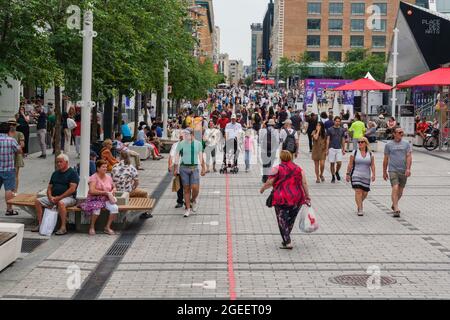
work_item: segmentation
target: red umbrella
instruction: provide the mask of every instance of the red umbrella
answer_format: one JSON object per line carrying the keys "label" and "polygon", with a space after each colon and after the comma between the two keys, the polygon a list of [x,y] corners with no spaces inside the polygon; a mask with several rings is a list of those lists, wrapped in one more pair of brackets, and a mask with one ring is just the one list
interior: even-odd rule
{"label": "red umbrella", "polygon": [[359,90],[357,91],[376,90],[390,90],[393,88],[392,87],[383,83],[372,80],[365,78],[363,78],[347,84],[333,89],[333,91],[352,91]]}
{"label": "red umbrella", "polygon": [[272,79],[267,79],[269,80],[264,80],[263,84],[268,85],[274,85],[275,83],[276,82]]}
{"label": "red umbrella", "polygon": [[398,88],[402,88],[420,86],[445,86],[450,85],[450,67],[442,67],[415,77],[405,82],[401,83],[397,85]]}

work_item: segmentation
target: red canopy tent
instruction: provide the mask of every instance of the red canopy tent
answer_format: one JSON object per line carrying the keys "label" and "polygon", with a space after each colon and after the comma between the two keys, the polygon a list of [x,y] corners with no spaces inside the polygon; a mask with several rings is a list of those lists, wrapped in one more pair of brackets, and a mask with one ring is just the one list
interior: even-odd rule
{"label": "red canopy tent", "polygon": [[396,86],[399,88],[403,88],[419,86],[445,86],[450,85],[450,67],[442,67],[444,68],[439,68],[432,71],[427,72],[421,75],[415,77],[407,81],[401,83]]}
{"label": "red canopy tent", "polygon": [[333,91],[354,91],[381,90],[390,90],[393,88],[392,87],[383,83],[368,79],[369,78],[363,78],[347,84],[333,89]]}
{"label": "red canopy tent", "polygon": [[383,83],[372,80],[367,78],[364,78],[357,80],[339,87],[332,89],[334,91],[366,91],[366,115],[368,112],[368,91],[371,90],[390,90],[393,88],[392,87]]}
{"label": "red canopy tent", "polygon": [[276,82],[272,79],[266,79],[262,78],[258,80],[257,79],[254,83],[256,84],[269,85],[274,85],[275,83]]}

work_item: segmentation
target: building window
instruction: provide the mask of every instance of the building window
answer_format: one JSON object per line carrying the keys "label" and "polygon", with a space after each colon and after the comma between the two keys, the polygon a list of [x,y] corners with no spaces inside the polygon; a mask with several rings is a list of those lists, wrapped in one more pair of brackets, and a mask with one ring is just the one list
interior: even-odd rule
{"label": "building window", "polygon": [[343,22],[342,19],[330,19],[329,22],[329,31],[342,31]]}
{"label": "building window", "polygon": [[386,46],[386,36],[373,36],[372,39],[372,48],[385,48]]}
{"label": "building window", "polygon": [[351,19],[351,31],[364,31],[364,28],[365,20],[361,19]]}
{"label": "building window", "polygon": [[365,3],[351,3],[351,14],[354,15],[365,15]]}
{"label": "building window", "polygon": [[310,30],[320,30],[321,28],[321,20],[319,19],[307,19],[307,29]]}
{"label": "building window", "polygon": [[330,35],[329,38],[329,47],[342,47],[342,36],[332,35]]}
{"label": "building window", "polygon": [[380,10],[380,14],[384,16],[387,15],[387,3],[375,3],[372,5],[377,6],[378,6]]}
{"label": "building window", "polygon": [[332,15],[342,15],[343,13],[343,3],[330,3],[329,6],[329,14]]}
{"label": "building window", "polygon": [[307,46],[310,47],[320,47],[320,35],[308,35],[307,38]]}
{"label": "building window", "polygon": [[375,23],[374,26],[373,32],[374,31],[379,32],[386,32],[386,20],[384,19],[380,19],[380,23],[378,27]]}
{"label": "building window", "polygon": [[350,36],[350,47],[353,48],[363,48],[364,46],[364,36]]}
{"label": "building window", "polygon": [[307,8],[308,14],[311,14],[316,15],[316,14],[320,15],[321,13],[321,3],[308,2],[307,4]]}
{"label": "building window", "polygon": [[342,60],[342,52],[334,51],[329,51],[328,54],[328,60],[341,62]]}
{"label": "building window", "polygon": [[429,9],[429,3],[428,1],[430,0],[416,0],[416,5]]}
{"label": "building window", "polygon": [[307,53],[309,57],[312,61],[320,61],[320,51],[307,51]]}

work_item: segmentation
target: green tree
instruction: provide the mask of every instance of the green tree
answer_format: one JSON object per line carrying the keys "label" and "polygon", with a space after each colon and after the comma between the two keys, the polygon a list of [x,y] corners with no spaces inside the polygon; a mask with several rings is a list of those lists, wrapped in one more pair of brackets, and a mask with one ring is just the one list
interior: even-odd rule
{"label": "green tree", "polygon": [[278,73],[280,78],[286,80],[294,74],[293,66],[295,62],[286,57],[282,57],[279,61],[278,68]]}
{"label": "green tree", "polygon": [[324,70],[323,68],[323,73],[324,77],[329,78],[333,78],[337,77],[338,73],[338,68],[339,70],[338,64],[339,62],[334,59],[328,57],[325,63]]}
{"label": "green tree", "polygon": [[349,79],[359,79],[365,76],[369,71],[375,79],[379,81],[384,81],[386,69],[387,67],[384,55],[372,54],[368,53],[368,51],[364,49],[355,49],[357,50],[352,50],[346,53],[345,65],[343,70],[343,74],[344,78]]}
{"label": "green tree", "polygon": [[304,53],[300,55],[298,61],[299,63],[297,71],[301,79],[307,79],[310,73],[309,69],[312,61],[312,60],[309,54],[305,51]]}
{"label": "green tree", "polygon": [[245,80],[244,82],[247,87],[251,86],[253,83],[253,78],[252,76],[248,76]]}

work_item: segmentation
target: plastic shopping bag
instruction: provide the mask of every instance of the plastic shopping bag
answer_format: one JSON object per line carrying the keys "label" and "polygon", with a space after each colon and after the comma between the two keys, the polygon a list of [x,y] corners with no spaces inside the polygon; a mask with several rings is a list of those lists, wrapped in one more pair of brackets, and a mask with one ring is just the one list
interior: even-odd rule
{"label": "plastic shopping bag", "polygon": [[39,233],[40,234],[44,236],[51,236],[55,228],[57,221],[58,217],[58,213],[57,210],[53,209],[46,208],[44,212],[42,221],[40,226]]}
{"label": "plastic shopping bag", "polygon": [[314,209],[310,206],[304,205],[301,210],[300,215],[300,221],[299,225],[300,231],[307,233],[311,233],[317,230],[319,226],[317,220],[316,215]]}

